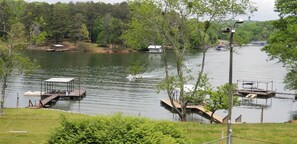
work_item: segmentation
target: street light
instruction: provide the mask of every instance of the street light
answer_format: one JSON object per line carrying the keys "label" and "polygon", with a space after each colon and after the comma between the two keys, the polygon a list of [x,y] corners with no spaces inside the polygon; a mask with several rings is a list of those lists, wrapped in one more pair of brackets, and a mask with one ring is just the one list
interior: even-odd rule
{"label": "street light", "polygon": [[231,123],[231,119],[233,104],[232,88],[232,84],[233,62],[233,37],[235,33],[235,26],[244,22],[242,19],[239,19],[239,20],[235,22],[233,26],[222,30],[223,33],[230,33],[230,44],[229,42],[230,48],[230,52],[229,69],[229,81],[228,98],[228,114],[227,131],[227,142],[228,144],[232,144],[232,132]]}

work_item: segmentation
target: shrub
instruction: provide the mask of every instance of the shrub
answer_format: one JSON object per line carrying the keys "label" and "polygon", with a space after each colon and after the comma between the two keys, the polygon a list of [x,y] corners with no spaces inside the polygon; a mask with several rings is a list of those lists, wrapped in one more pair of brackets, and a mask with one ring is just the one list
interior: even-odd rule
{"label": "shrub", "polygon": [[82,52],[84,52],[88,51],[89,47],[87,43],[83,42],[77,42],[76,45],[77,49]]}
{"label": "shrub", "polygon": [[129,117],[124,117],[120,115],[116,115],[111,117],[97,117],[89,119],[76,121],[70,121],[63,117],[61,122],[61,126],[56,129],[51,135],[48,141],[49,144],[59,143],[68,144],[79,143],[84,144],[93,143],[91,144],[100,143],[110,143],[115,144],[121,143],[130,144],[157,144],[155,143],[161,144],[165,143],[167,144],[190,143],[189,140],[181,130],[176,127],[175,123],[162,121],[155,121],[143,118]]}

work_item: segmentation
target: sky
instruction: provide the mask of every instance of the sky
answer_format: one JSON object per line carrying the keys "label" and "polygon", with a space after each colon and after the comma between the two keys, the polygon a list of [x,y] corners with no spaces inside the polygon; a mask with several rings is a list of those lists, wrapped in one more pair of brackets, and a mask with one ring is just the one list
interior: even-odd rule
{"label": "sky", "polygon": [[[274,20],[278,19],[278,13],[277,13],[273,11],[274,7],[274,1],[276,0],[250,0],[254,2],[255,2],[257,7],[258,7],[258,11],[254,13],[252,17],[251,16],[251,20],[261,21]],[[55,3],[60,1],[61,2],[69,3],[71,1],[75,2],[79,1],[84,2],[89,1],[91,0],[24,0],[30,2],[37,1],[41,1],[49,3]],[[111,4],[115,3],[119,3],[125,1],[123,0],[93,0],[91,1],[98,2],[111,3]],[[247,17],[242,18],[245,19],[247,19]]]}

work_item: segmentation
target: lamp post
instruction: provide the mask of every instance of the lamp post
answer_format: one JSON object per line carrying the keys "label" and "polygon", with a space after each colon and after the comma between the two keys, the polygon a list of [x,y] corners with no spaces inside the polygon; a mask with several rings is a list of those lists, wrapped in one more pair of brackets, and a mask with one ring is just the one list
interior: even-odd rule
{"label": "lamp post", "polygon": [[230,44],[229,42],[230,50],[229,68],[229,81],[228,98],[228,114],[227,131],[227,144],[232,144],[232,135],[231,120],[233,104],[232,86],[232,82],[233,66],[233,42],[235,31],[235,27],[236,25],[244,22],[242,19],[238,19],[240,20],[236,21],[232,27],[229,27],[221,31],[224,33],[230,33]]}

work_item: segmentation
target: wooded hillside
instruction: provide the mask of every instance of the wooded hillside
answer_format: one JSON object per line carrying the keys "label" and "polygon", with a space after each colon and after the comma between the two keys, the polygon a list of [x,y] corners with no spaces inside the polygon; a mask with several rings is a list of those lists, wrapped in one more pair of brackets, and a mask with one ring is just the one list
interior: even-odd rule
{"label": "wooded hillside", "polygon": [[[48,4],[44,2],[26,2],[23,0],[0,0],[0,30],[4,31],[10,29],[11,25],[17,21],[21,22],[25,27],[25,34],[31,45],[40,46],[38,45],[58,43],[66,40],[74,42],[81,41],[86,41],[99,44],[101,46],[107,46],[108,44],[112,44],[123,47],[127,47],[141,50],[147,47],[151,43],[159,44],[160,38],[147,31],[141,30],[136,31],[137,35],[129,33],[134,26],[131,22],[131,16],[134,12],[129,8],[129,4],[126,2],[112,4],[100,2],[77,2]],[[238,29],[238,33],[235,39],[239,43],[246,43],[252,40],[266,40],[273,29],[271,22],[254,22],[250,21],[242,25]],[[221,34],[219,30],[226,22],[219,21],[212,25],[211,24],[211,29],[208,33],[208,38],[211,43],[216,43],[218,39],[228,39],[228,37]],[[196,39],[199,39],[201,33],[192,33],[193,37],[191,39],[191,47],[196,48],[200,46]],[[197,21],[190,18],[187,21],[193,25],[199,25],[204,26],[205,21]],[[0,37],[6,37],[6,32],[0,32]],[[137,43],[132,45],[127,42],[132,39]]]}

